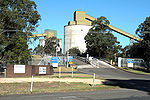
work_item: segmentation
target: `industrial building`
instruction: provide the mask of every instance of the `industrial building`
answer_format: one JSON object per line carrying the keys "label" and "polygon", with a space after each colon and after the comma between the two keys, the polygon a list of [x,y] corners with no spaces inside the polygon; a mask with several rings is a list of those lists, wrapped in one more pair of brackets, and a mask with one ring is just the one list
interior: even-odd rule
{"label": "industrial building", "polygon": [[[69,20],[68,25],[64,26],[64,53],[70,49],[76,47],[82,52],[85,52],[86,50],[86,44],[84,38],[88,32],[90,28],[92,28],[91,24],[93,20],[96,20],[96,18],[90,16],[85,13],[85,11],[75,11],[74,14],[74,21],[70,21]],[[141,39],[131,34],[121,30],[113,26],[109,25],[107,26],[109,27],[114,31],[120,34],[129,38],[130,38],[130,42],[132,38],[134,40],[137,41],[141,41]]]}
{"label": "industrial building", "polygon": [[[55,30],[47,29],[43,32],[45,33],[38,34],[34,34],[31,36],[29,36],[29,38],[38,37],[44,37],[44,39],[40,39],[39,41],[39,45],[44,47],[45,45],[45,40],[48,38],[53,37],[57,37],[57,31]],[[58,40],[59,48],[62,48],[62,39],[58,39],[59,41]]]}
{"label": "industrial building", "polygon": [[[92,21],[88,21],[92,19],[94,19],[92,20],[96,19],[90,16],[86,15],[84,11],[76,11],[74,14],[74,21],[70,21],[69,20],[68,25],[67,24],[64,28],[64,53],[67,53],[65,52],[74,47],[80,48],[78,49],[82,52],[85,52],[86,50],[86,46],[84,38],[88,32],[91,27],[92,29],[91,22]],[[89,20],[85,20],[85,19],[89,19]]]}

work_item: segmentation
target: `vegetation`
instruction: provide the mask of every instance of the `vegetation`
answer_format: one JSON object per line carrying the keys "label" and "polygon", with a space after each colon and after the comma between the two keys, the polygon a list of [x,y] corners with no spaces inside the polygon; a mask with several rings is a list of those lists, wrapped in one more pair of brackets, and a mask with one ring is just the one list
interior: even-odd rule
{"label": "vegetation", "polygon": [[149,71],[147,71],[147,69],[140,67],[142,68],[135,68],[123,67],[118,67],[119,69],[130,72],[138,74],[141,74],[150,75]]}
{"label": "vegetation", "polygon": [[74,55],[80,55],[81,54],[80,50],[76,47],[69,49],[69,54]]}
{"label": "vegetation", "polygon": [[[45,82],[34,82],[33,90],[32,94],[39,93],[48,93],[59,92],[80,91],[91,91],[98,90],[111,89],[115,89],[120,87],[114,86],[100,85],[96,85],[93,87],[88,84],[81,83],[77,83],[71,82],[73,83],[57,82],[51,82],[53,83]],[[21,94],[31,94],[30,89],[30,83],[0,83],[1,87],[0,88],[0,95],[6,95]]]}
{"label": "vegetation", "polygon": [[27,41],[24,39],[20,37],[19,37],[17,41],[16,42],[16,43],[9,45],[5,48],[4,56],[5,54],[4,59],[8,61],[6,62],[12,63],[25,64],[27,59],[28,61],[30,58],[30,50],[28,48]]}
{"label": "vegetation", "polygon": [[92,24],[93,26],[85,37],[85,39],[87,50],[86,52],[91,56],[102,58],[106,58],[106,59],[110,60],[115,58],[115,54],[117,54],[121,48],[121,47],[118,42],[116,37],[111,33],[111,29],[106,25],[111,23],[104,17],[102,16],[98,18],[96,19],[98,20],[93,21]]}
{"label": "vegetation", "polygon": [[138,36],[143,40],[138,42],[132,43],[134,44],[130,46],[126,46],[123,50],[124,55],[122,55],[122,57],[126,57],[137,58],[141,58],[146,62],[146,66],[144,66],[148,68],[146,69],[150,69],[150,17],[147,17],[144,22],[139,25],[136,31],[136,34],[138,34]]}
{"label": "vegetation", "polygon": [[[60,40],[55,37],[51,37],[45,40],[45,45],[44,46],[40,45],[42,46],[38,45],[34,50],[34,53],[37,54],[42,55],[46,54],[50,54],[55,55],[56,53],[56,51],[57,47],[60,47],[58,43],[59,41]],[[62,53],[61,52],[61,50],[59,51],[57,51],[58,54]]]}
{"label": "vegetation", "polygon": [[17,62],[15,63],[25,63],[30,57],[30,50],[28,49],[27,40],[27,36],[32,35],[32,33],[38,25],[38,21],[40,20],[40,16],[37,11],[35,2],[30,0],[0,0],[0,39],[0,52],[1,50],[0,56],[1,60],[5,60],[9,63]]}
{"label": "vegetation", "polygon": [[137,53],[140,57],[141,55],[141,59],[142,57],[147,64],[147,67],[150,67],[150,17],[147,17],[143,23],[141,23],[136,31],[136,34],[138,34],[140,38],[144,39],[138,43],[140,44],[137,45],[137,50],[136,48],[137,52]]}

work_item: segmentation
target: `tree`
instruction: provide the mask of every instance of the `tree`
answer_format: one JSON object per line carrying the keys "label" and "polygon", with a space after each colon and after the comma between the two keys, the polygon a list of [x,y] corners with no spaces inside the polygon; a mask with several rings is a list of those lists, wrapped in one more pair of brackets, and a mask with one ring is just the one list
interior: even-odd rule
{"label": "tree", "polygon": [[[56,47],[59,47],[58,41],[59,43],[59,41],[60,40],[55,37],[51,37],[47,39],[46,38],[44,47],[39,45],[34,49],[34,52],[37,54],[43,55],[46,54],[54,54],[52,55],[56,54]],[[62,51],[58,52],[59,53]]]}
{"label": "tree", "polygon": [[118,52],[121,47],[118,45],[119,43],[117,40],[116,36],[115,38],[114,36],[111,32],[111,29],[106,25],[110,23],[105,17],[101,16],[102,17],[97,18],[97,20],[93,21],[92,24],[93,26],[85,37],[85,40],[87,49],[87,53],[88,53],[92,56],[102,58],[106,58],[110,59],[114,58],[114,54]]}
{"label": "tree", "polygon": [[80,55],[81,51],[80,53],[80,50],[76,47],[69,49],[69,54],[74,55]]}
{"label": "tree", "polygon": [[38,43],[38,45],[33,51],[34,54],[38,55],[42,55],[43,53],[43,46],[40,46]]}
{"label": "tree", "polygon": [[139,25],[136,31],[136,34],[138,34],[138,36],[143,40],[139,42],[136,49],[138,53],[136,54],[140,55],[138,56],[144,59],[147,64],[147,68],[150,64],[150,16],[146,18],[144,22]]}
{"label": "tree", "polygon": [[30,55],[30,50],[28,48],[27,41],[24,39],[20,37],[19,37],[17,41],[15,41],[17,42],[13,44],[14,46],[15,47],[11,48],[11,45],[7,46],[6,51],[8,52],[5,52],[4,60],[6,60],[10,63],[14,63],[14,62],[18,64],[26,64],[27,61],[30,60],[31,56]]}
{"label": "tree", "polygon": [[46,39],[44,48],[44,52],[47,54],[55,54],[56,52],[56,47],[60,45],[57,44],[58,41],[56,37],[51,37],[47,39]]}
{"label": "tree", "polygon": [[[4,52],[0,54],[0,55],[3,61],[5,57],[5,61],[7,57],[8,56],[12,56],[10,55],[18,56],[17,52],[28,52],[28,48],[22,51],[15,52],[17,51],[14,50],[17,50],[15,46],[17,46],[18,39],[26,40],[26,44],[25,42],[23,42],[22,47],[28,47],[27,44],[27,36],[32,35],[32,31],[33,33],[38,25],[38,21],[40,20],[40,16],[37,11],[36,9],[36,5],[34,1],[28,0],[0,0],[0,36],[0,50]],[[17,60],[14,58],[9,59],[8,62],[12,63],[14,59],[15,60],[19,62],[18,63],[22,61],[18,59],[21,59],[27,56],[27,58],[24,59],[28,59],[28,57],[29,56],[21,55],[21,57],[19,56]]]}

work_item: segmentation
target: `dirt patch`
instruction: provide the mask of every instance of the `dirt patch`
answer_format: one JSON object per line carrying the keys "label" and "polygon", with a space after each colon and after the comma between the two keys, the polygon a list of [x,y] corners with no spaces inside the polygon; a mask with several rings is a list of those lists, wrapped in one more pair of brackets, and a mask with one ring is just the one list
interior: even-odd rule
{"label": "dirt patch", "polygon": [[[93,79],[87,79],[73,78],[59,78],[61,79],[57,78],[34,78],[34,82],[50,82],[48,83],[55,82],[64,82],[68,83],[75,82],[79,82],[87,84],[93,84]],[[30,78],[0,78],[0,83],[24,83],[31,82],[32,79]],[[95,80],[95,84],[103,84],[101,83],[105,80],[95,79]]]}

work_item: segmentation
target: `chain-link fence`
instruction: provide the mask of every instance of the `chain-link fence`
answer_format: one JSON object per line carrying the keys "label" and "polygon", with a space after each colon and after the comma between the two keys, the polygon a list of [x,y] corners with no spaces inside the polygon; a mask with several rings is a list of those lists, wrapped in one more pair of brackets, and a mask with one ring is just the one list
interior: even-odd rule
{"label": "chain-link fence", "polygon": [[120,62],[121,65],[119,66],[124,67],[128,67],[130,62],[128,61],[130,60],[134,61],[132,62],[133,64],[133,68],[141,67],[145,68],[150,67],[150,65],[147,65],[145,61],[143,59],[135,58],[120,58],[121,60],[121,64]]}
{"label": "chain-link fence", "polygon": [[[51,60],[52,57],[53,57],[55,56],[51,56],[46,55],[48,56],[44,55],[46,56],[33,58],[32,57],[31,61],[28,62],[29,65],[52,65]],[[58,66],[66,66],[67,59],[66,61],[66,56],[62,56],[64,55],[60,56],[56,56],[59,57],[59,61]]]}

